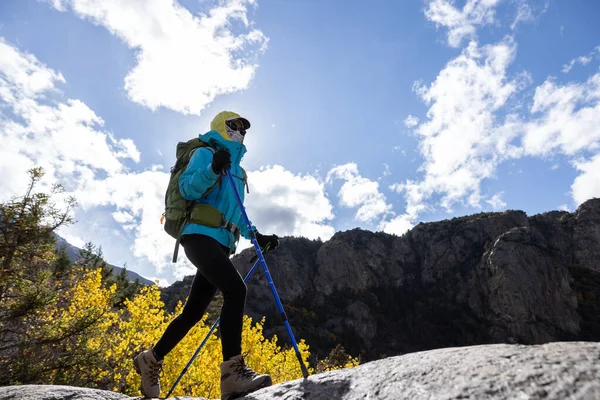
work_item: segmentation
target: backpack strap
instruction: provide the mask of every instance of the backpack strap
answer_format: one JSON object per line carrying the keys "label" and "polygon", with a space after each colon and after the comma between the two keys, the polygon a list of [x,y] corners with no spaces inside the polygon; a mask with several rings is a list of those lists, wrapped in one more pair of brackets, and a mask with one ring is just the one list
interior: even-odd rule
{"label": "backpack strap", "polygon": [[246,171],[240,166],[241,170],[242,168],[243,179],[242,177],[245,187],[246,185],[246,191],[248,195],[250,193],[249,190],[248,180]]}
{"label": "backpack strap", "polygon": [[194,207],[192,202],[188,202],[187,207],[185,214],[185,218],[177,235],[174,250],[172,262],[176,264],[178,256],[180,241],[181,243],[182,234],[185,227],[190,221],[191,217],[191,211],[192,213]]}
{"label": "backpack strap", "polygon": [[[179,249],[180,244],[184,228],[188,223],[192,222],[192,213],[195,208],[195,201],[191,200],[187,201],[185,214],[184,221],[181,226],[176,237],[176,240],[174,249],[172,262],[176,263],[177,261]],[[189,161],[193,155],[195,151],[201,148],[206,148],[214,154],[216,150],[210,146],[201,146],[193,149],[190,152],[187,159]],[[211,192],[216,186],[218,182],[215,183],[215,184],[208,188],[202,196],[204,196]],[[181,167],[176,163],[175,169]],[[179,161],[183,158],[181,157],[178,161]]]}
{"label": "backpack strap", "polygon": [[240,166],[240,167],[242,170],[242,177],[232,174],[232,176],[243,181],[247,193],[249,194],[249,187],[247,178],[247,174],[245,170]]}

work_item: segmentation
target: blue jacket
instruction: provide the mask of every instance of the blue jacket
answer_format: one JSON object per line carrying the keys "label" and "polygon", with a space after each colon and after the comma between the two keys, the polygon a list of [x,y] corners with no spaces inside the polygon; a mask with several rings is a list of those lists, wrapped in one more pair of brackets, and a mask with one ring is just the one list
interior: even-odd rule
{"label": "blue jacket", "polygon": [[[220,210],[227,220],[237,225],[243,237],[250,239],[249,231],[227,177],[222,177],[222,184],[217,186],[203,198],[202,196],[206,190],[215,184],[219,177],[212,169],[213,152],[207,148],[200,148],[194,151],[186,169],[179,178],[179,188],[183,197],[187,200],[194,200],[198,203],[210,205]],[[231,155],[231,173],[233,177],[239,194],[243,203],[245,194],[245,188],[242,178],[243,174],[239,163],[246,152],[246,147],[241,143],[226,140],[216,131],[212,130],[204,134],[200,134],[199,138],[216,150],[223,148],[227,149]],[[225,246],[235,251],[237,244],[232,234],[223,228],[214,228],[197,224],[189,223],[184,227],[183,234],[200,234],[212,237]]]}

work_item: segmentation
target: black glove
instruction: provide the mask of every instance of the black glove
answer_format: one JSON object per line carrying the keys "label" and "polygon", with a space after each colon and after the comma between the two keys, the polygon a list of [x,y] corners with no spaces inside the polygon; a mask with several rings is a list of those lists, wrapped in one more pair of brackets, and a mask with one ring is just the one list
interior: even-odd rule
{"label": "black glove", "polygon": [[[255,236],[263,254],[263,255],[269,252],[274,250],[279,244],[279,239],[277,235],[263,235],[256,231],[255,232]],[[250,263],[254,263],[259,257],[255,255],[255,256],[251,258]]]}
{"label": "black glove", "polygon": [[212,169],[215,173],[220,175],[224,173],[226,169],[231,169],[231,155],[227,150],[223,149],[218,149],[213,155],[213,159],[211,165]]}
{"label": "black glove", "polygon": [[279,239],[277,235],[263,235],[256,231],[255,235],[258,243],[262,250],[263,249],[268,249],[267,252],[275,250],[275,249],[279,244]]}

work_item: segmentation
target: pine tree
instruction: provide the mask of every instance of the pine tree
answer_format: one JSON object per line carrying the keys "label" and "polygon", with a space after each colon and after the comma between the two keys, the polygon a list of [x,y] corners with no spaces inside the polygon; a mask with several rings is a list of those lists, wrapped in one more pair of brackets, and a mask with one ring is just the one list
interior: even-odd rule
{"label": "pine tree", "polygon": [[107,263],[104,259],[102,249],[101,247],[96,247],[92,242],[85,242],[83,249],[80,250],[77,261],[76,260],[76,265],[94,270],[100,268],[103,279],[109,279],[113,274],[114,268]]}
{"label": "pine tree", "polygon": [[72,266],[72,262],[66,251],[66,247],[61,247],[57,252],[57,257],[54,263],[54,273],[57,278],[61,278],[70,270]]}
{"label": "pine tree", "polygon": [[343,346],[338,343],[335,348],[331,350],[327,358],[323,360],[318,361],[316,367],[316,372],[322,372],[334,370],[344,368],[350,368],[358,365],[359,362],[357,358],[353,358],[347,354]]}
{"label": "pine tree", "polygon": [[[44,175],[43,168],[35,168],[28,171],[30,180],[24,196],[11,199],[5,203],[0,204],[0,370],[12,372],[0,374],[0,385],[17,376],[21,380],[35,379],[40,369],[34,363],[26,362],[40,343],[29,331],[30,322],[47,307],[56,302],[60,291],[60,286],[56,284],[57,277],[66,271],[67,265],[63,257],[56,254],[54,231],[63,226],[73,223],[71,212],[77,203],[70,197],[66,198],[62,209],[52,202],[52,197],[63,194],[61,185],[53,185],[49,193],[36,193],[35,188]],[[23,359],[23,363],[11,363],[16,359]]]}

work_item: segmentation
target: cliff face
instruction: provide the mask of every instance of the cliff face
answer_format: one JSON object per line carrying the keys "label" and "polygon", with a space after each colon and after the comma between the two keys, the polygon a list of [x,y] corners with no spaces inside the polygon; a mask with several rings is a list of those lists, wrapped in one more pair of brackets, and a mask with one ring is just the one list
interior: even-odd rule
{"label": "cliff face", "polygon": [[[324,243],[296,238],[283,238],[279,250],[266,256],[269,269],[297,339],[304,338],[318,356],[323,357],[339,342],[354,356],[361,354],[365,360],[442,347],[495,343],[535,344],[565,340],[600,340],[600,198],[583,203],[575,213],[551,212],[530,217],[520,211],[481,214],[433,223],[420,224],[401,237],[357,229],[339,233]],[[256,319],[266,315],[266,332],[288,340],[263,271],[258,269],[248,284],[247,313]],[[253,250],[249,249],[235,258],[234,263],[243,275],[249,270]]]}

